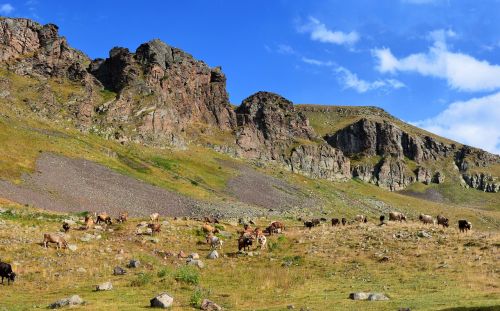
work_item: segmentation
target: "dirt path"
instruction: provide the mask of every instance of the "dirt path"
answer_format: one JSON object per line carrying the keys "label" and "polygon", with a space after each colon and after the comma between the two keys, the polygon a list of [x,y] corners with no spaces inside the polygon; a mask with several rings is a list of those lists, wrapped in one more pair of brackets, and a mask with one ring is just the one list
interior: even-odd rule
{"label": "dirt path", "polygon": [[9,182],[0,180],[0,196],[24,204],[29,204],[45,209],[63,212],[106,211],[114,215],[126,210],[133,215],[138,216],[148,215],[153,212],[159,212],[164,215],[173,216],[191,215],[201,203],[197,201],[118,173],[96,163],[81,159],[73,159],[44,152],[37,161],[36,170],[34,174],[24,176],[24,183],[20,185],[15,185]]}

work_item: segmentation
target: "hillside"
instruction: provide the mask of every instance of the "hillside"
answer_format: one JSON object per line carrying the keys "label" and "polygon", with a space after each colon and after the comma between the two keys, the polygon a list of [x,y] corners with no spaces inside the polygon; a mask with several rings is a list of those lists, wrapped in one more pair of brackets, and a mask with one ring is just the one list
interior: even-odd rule
{"label": "hillside", "polygon": [[[418,310],[462,310],[474,307],[495,311],[500,306],[497,261],[500,225],[500,157],[429,133],[406,123],[375,107],[296,105],[281,95],[257,91],[236,107],[229,103],[225,75],[220,67],[211,67],[185,52],[156,39],[140,45],[135,51],[115,46],[106,59],[92,59],[70,46],[54,24],[42,25],[27,19],[0,18],[0,260],[11,263],[18,276],[14,286],[1,286],[0,310],[25,310],[45,307],[58,299],[78,293],[86,302],[79,310],[137,310],[148,306],[150,298],[164,290],[175,296],[174,310],[199,309],[201,298],[210,298],[228,310],[285,310],[292,304],[296,310],[325,310],[325,306],[348,310],[396,310],[403,307]],[[264,229],[274,220],[284,221],[287,229],[281,234],[267,236],[269,248],[238,252],[238,232],[246,222]],[[207,215],[220,219],[218,237],[225,241],[218,260],[204,259],[210,251],[201,228]],[[126,211],[131,218],[126,222],[80,229],[85,215],[106,211],[114,219]],[[63,235],[74,249],[45,249],[40,244],[46,231]],[[387,294],[389,301],[351,301],[348,293],[367,290]],[[446,215],[450,221],[450,228],[418,222],[419,214]],[[154,211],[161,215],[161,232],[152,237],[144,227]],[[187,254],[197,252],[205,263],[204,269],[186,265],[186,258],[178,255],[181,250]],[[134,258],[142,263],[122,276],[111,275],[115,266],[125,267]],[[464,218],[474,224],[470,233],[458,233],[457,221]],[[390,211],[404,212],[409,221],[401,223],[387,220]],[[303,220],[326,218],[317,228],[304,229]],[[95,285],[111,280],[114,290],[104,292],[94,291]],[[347,226],[330,227],[330,218],[347,218]],[[69,233],[60,232],[63,221],[72,224]],[[355,215],[367,215],[367,224],[354,221]],[[385,224],[379,225],[379,216],[386,216]]]}

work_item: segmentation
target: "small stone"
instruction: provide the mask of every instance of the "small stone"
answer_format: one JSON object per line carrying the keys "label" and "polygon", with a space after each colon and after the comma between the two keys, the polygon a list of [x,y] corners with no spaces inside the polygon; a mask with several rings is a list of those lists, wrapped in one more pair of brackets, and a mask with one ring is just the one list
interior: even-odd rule
{"label": "small stone", "polygon": [[113,271],[113,274],[116,275],[124,275],[126,274],[126,270],[118,266],[116,266]]}
{"label": "small stone", "polygon": [[173,302],[174,299],[167,293],[162,293],[150,300],[150,304],[152,308],[168,308],[172,306]]}
{"label": "small stone", "polygon": [[80,267],[76,270],[78,274],[79,273],[83,273],[82,274],[87,272],[87,270],[85,268],[81,267]]}
{"label": "small stone", "polygon": [[185,258],[188,256],[181,250],[178,254],[178,258]]}
{"label": "small stone", "polygon": [[201,310],[212,311],[219,311],[223,309],[218,305],[212,301],[207,299],[204,299],[201,304]]}
{"label": "small stone", "polygon": [[68,244],[68,249],[70,249],[72,251],[76,251],[77,250],[77,246],[74,244]]}
{"label": "small stone", "polygon": [[369,301],[385,301],[390,299],[382,293],[371,293],[368,298]]}
{"label": "small stone", "polygon": [[113,288],[112,283],[108,281],[108,282],[103,283],[96,286],[96,291],[105,291],[112,290]]}
{"label": "small stone", "polygon": [[188,264],[186,265],[191,265],[196,266],[201,269],[203,269],[205,265],[204,264],[201,260],[197,259],[199,260],[192,259],[188,259],[186,263]]}
{"label": "small stone", "polygon": [[80,305],[84,303],[83,299],[81,298],[77,295],[73,295],[73,296],[59,300],[49,305],[49,308],[52,309],[61,308],[67,306],[73,306]]}
{"label": "small stone", "polygon": [[207,257],[209,259],[215,259],[219,258],[219,254],[218,254],[217,250],[214,250],[210,252]]}
{"label": "small stone", "polygon": [[419,231],[417,234],[418,237],[423,238],[431,238],[432,236],[432,235],[425,231]]}
{"label": "small stone", "polygon": [[369,296],[369,293],[359,292],[355,293],[351,293],[349,296],[350,299],[355,300],[367,300]]}
{"label": "small stone", "polygon": [[140,264],[140,261],[132,259],[132,261],[131,259],[128,265],[129,268],[138,268]]}

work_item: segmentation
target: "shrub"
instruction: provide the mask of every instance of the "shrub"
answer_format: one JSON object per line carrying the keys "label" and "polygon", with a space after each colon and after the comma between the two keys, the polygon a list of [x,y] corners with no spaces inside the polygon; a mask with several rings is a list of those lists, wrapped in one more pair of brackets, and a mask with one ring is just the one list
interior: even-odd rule
{"label": "shrub", "polygon": [[190,298],[190,303],[192,307],[198,308],[202,305],[201,304],[203,297],[204,294],[202,289],[198,287],[193,291],[193,292]]}
{"label": "shrub", "polygon": [[175,279],[178,281],[184,282],[184,283],[196,285],[199,284],[200,275],[196,268],[189,266],[185,266],[178,269],[175,275]]}
{"label": "shrub", "polygon": [[158,271],[157,275],[159,278],[163,278],[167,276],[169,274],[169,270],[166,268],[162,268],[162,269]]}
{"label": "shrub", "polygon": [[136,279],[131,282],[131,286],[134,287],[141,287],[150,283],[152,279],[152,275],[150,274],[141,273],[139,274],[138,274]]}

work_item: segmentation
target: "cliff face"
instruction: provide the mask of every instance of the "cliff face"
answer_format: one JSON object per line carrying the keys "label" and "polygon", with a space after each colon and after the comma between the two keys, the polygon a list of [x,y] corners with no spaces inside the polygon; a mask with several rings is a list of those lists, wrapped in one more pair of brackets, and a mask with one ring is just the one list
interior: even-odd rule
{"label": "cliff face", "polygon": [[279,162],[294,171],[315,178],[322,178],[332,180],[338,180],[350,177],[349,168],[349,160],[339,151],[321,142],[310,125],[306,117],[301,113],[296,111],[292,102],[276,94],[267,92],[259,92],[244,100],[236,111],[238,128],[236,134],[236,142],[240,155],[244,157]]}
{"label": "cliff face", "polygon": [[101,128],[122,122],[139,124],[136,132],[124,130],[125,127],[113,129],[122,140],[131,139],[153,143],[182,144],[190,138],[185,134],[200,127],[214,127],[224,130],[232,130],[235,125],[235,114],[229,103],[226,88],[226,79],[220,68],[211,68],[201,61],[196,60],[190,55],[176,48],[171,47],[159,40],[153,40],[138,47],[134,54],[123,48],[113,48],[106,60],[98,59],[93,61],[89,71],[108,89],[118,93],[117,99],[103,106],[100,111],[104,117]]}

